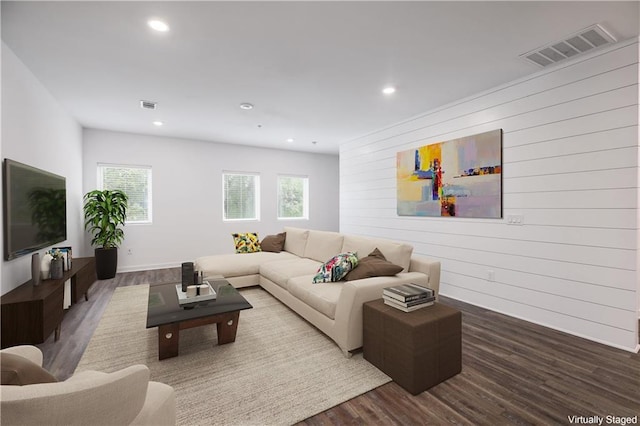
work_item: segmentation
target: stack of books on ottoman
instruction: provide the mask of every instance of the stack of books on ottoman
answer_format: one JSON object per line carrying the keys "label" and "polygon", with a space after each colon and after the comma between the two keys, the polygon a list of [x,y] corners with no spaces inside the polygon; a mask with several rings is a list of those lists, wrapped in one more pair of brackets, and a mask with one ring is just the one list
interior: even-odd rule
{"label": "stack of books on ottoman", "polygon": [[385,304],[405,312],[410,312],[433,305],[435,300],[435,295],[432,289],[411,283],[383,289],[383,298]]}

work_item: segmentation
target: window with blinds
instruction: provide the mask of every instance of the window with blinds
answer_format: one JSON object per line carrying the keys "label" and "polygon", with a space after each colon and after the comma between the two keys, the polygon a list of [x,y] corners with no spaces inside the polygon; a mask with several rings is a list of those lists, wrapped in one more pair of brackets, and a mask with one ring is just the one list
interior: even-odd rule
{"label": "window with blinds", "polygon": [[98,189],[103,190],[121,190],[128,195],[128,207],[126,223],[152,223],[152,172],[151,167],[144,166],[98,164]]}
{"label": "window with blinds", "polygon": [[309,219],[308,209],[309,204],[308,197],[308,178],[301,176],[288,176],[282,175],[278,177],[278,219]]}
{"label": "window with blinds", "polygon": [[260,201],[259,194],[259,175],[255,174],[223,172],[223,220],[227,221],[236,220],[259,220],[259,205]]}

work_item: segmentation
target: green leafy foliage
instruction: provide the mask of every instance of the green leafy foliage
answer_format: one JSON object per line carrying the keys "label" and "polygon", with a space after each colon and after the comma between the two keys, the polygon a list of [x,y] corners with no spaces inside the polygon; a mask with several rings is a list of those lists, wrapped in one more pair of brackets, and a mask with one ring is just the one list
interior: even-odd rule
{"label": "green leafy foliage", "polygon": [[84,195],[84,204],[85,228],[93,236],[91,244],[102,248],[111,248],[118,247],[121,243],[124,237],[124,233],[121,227],[124,226],[127,215],[128,203],[128,197],[123,191],[117,190],[93,190]]}
{"label": "green leafy foliage", "polygon": [[278,217],[283,218],[299,218],[304,216],[304,181],[302,178],[294,177],[280,177],[279,182]]}
{"label": "green leafy foliage", "polygon": [[32,210],[32,221],[37,224],[39,229],[38,238],[45,241],[49,241],[65,234],[66,228],[66,193],[64,189],[36,188],[29,195],[29,200]]}
{"label": "green leafy foliage", "polygon": [[127,194],[128,199],[127,222],[144,222],[150,220],[149,213],[149,177],[150,170],[146,168],[125,167],[111,166],[104,166],[102,171],[103,175],[103,189],[110,190],[121,190]]}

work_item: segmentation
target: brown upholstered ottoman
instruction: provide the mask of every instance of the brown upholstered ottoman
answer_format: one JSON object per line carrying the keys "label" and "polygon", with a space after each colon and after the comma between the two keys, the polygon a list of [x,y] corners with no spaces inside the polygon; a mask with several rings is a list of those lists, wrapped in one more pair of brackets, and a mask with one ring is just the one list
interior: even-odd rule
{"label": "brown upholstered ottoman", "polygon": [[415,395],[424,391],[459,373],[461,369],[461,312],[451,307],[437,303],[432,306],[407,313],[386,305],[381,299],[363,304],[363,346],[364,358],[385,373],[406,390]]}

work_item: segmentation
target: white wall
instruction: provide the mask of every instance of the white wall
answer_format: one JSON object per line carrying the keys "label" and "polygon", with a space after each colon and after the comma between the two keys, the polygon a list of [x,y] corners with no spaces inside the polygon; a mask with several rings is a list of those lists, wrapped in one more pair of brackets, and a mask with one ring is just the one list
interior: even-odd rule
{"label": "white wall", "polygon": [[[126,225],[124,242],[119,251],[119,271],[139,270],[175,266],[203,255],[233,252],[233,241],[230,234],[234,232],[258,232],[260,237],[282,231],[283,225],[337,231],[339,226],[338,200],[339,177],[337,156],[304,153],[198,141],[158,137],[90,129],[84,129],[84,192],[96,189],[96,172],[97,162],[152,166],[153,194],[153,223],[149,225]],[[259,172],[260,176],[261,194],[261,221],[239,222],[222,222],[222,175],[223,171]],[[278,221],[276,217],[276,180],[278,174],[296,174],[309,176],[310,198],[310,220]]]}
{"label": "white wall", "polygon": [[[9,158],[65,177],[67,194],[67,241],[58,245],[70,246],[78,250],[84,240],[82,225],[82,132],[78,123],[69,115],[8,47],[2,42],[2,115],[1,146],[2,158]],[[2,261],[2,272],[1,293],[5,293],[31,278],[31,255],[8,261]],[[45,253],[45,248],[39,254]]]}
{"label": "white wall", "polygon": [[[593,340],[629,350],[637,350],[638,334],[638,48],[638,39],[619,44],[440,108],[399,124],[343,144],[340,150],[341,209],[340,228],[342,232],[392,238],[413,244],[416,252],[442,261],[441,293],[445,295]],[[396,153],[423,145],[488,131],[503,128],[503,216],[518,214],[524,216],[524,226],[507,225],[506,220],[400,217],[396,215]],[[495,282],[488,281],[488,270],[495,270]]]}

